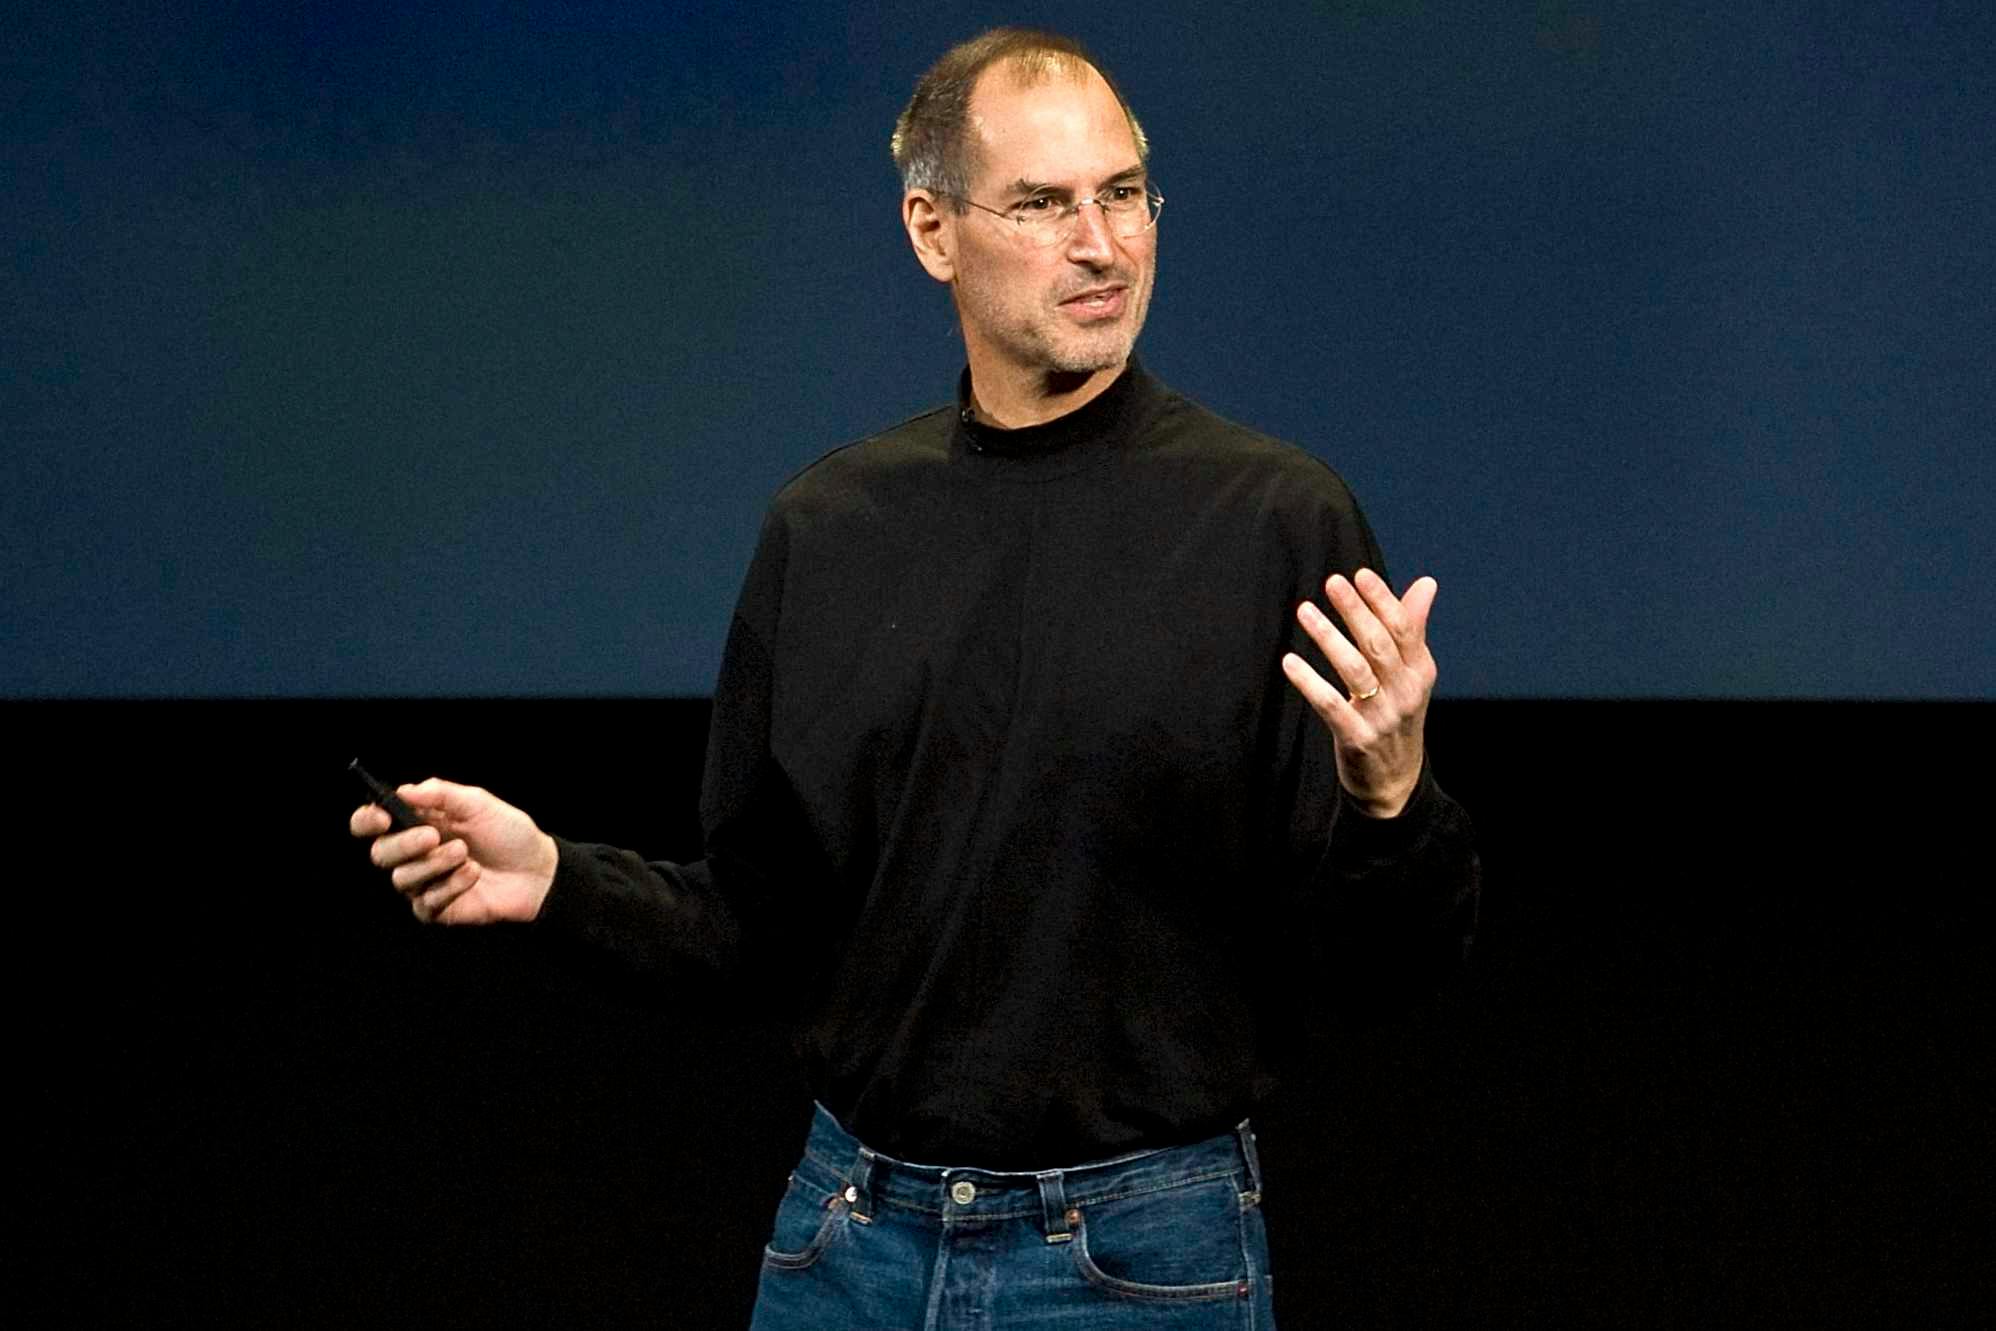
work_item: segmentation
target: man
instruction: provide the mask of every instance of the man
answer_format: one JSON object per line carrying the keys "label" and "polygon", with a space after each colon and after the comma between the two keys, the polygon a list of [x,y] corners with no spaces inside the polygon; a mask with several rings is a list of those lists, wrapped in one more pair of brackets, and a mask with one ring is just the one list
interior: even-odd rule
{"label": "man", "polygon": [[[1002,29],[952,50],[923,79],[895,131],[904,225],[918,260],[955,298],[969,360],[956,404],[832,453],[784,487],[767,518],[730,633],[717,691],[703,805],[707,857],[694,865],[646,864],[628,852],[558,840],[485,792],[433,780],[400,791],[434,826],[396,833],[372,804],[350,820],[424,921],[530,920],[649,969],[750,972],[794,997],[804,1064],[821,1106],[765,1257],[756,1328],[1020,1326],[1272,1325],[1259,1166],[1245,1116],[1267,1092],[1296,1007],[1367,952],[1415,965],[1461,953],[1473,915],[1478,872],[1466,818],[1425,772],[1423,729],[1436,667],[1424,641],[1434,580],[1391,594],[1371,532],[1340,479],[1308,455],[1217,418],[1150,378],[1131,354],[1153,291],[1159,208],[1141,128],[1110,81],[1070,40]],[[1311,603],[1321,586],[1344,629]]]}

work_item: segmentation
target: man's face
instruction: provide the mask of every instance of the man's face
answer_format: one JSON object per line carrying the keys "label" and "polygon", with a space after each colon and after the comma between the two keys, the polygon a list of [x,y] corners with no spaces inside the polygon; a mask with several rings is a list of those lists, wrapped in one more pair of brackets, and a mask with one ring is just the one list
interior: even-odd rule
{"label": "man's face", "polygon": [[[1080,374],[1118,368],[1127,360],[1145,318],[1155,274],[1156,229],[1125,238],[1114,235],[1097,206],[1082,206],[1070,237],[1044,248],[1034,245],[1013,223],[973,208],[951,219],[956,237],[954,293],[971,361],[1031,375]],[[1140,157],[1127,118],[1108,84],[1091,68],[1081,81],[1057,74],[1048,81],[1022,86],[1002,63],[981,74],[969,107],[981,154],[971,196],[976,202],[1005,212],[1038,193],[1065,204],[1115,183],[1142,182]]]}

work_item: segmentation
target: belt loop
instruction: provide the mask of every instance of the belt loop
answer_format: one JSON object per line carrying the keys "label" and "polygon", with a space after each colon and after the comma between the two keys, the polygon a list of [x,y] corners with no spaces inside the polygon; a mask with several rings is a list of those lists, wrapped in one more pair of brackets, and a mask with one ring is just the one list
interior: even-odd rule
{"label": "belt loop", "polygon": [[1236,1134],[1247,1169],[1249,1189],[1255,1202],[1259,1202],[1263,1189],[1262,1173],[1254,1134],[1249,1120],[1243,1120],[1236,1129]]}
{"label": "belt loop", "polygon": [[1036,1175],[1042,1203],[1046,1242],[1053,1244],[1071,1241],[1073,1235],[1070,1223],[1070,1214],[1064,1194],[1062,1171],[1047,1171]]}
{"label": "belt loop", "polygon": [[860,1145],[852,1170],[851,1185],[846,1199],[852,1211],[852,1218],[861,1223],[870,1223],[873,1206],[870,1190],[876,1156],[874,1152]]}

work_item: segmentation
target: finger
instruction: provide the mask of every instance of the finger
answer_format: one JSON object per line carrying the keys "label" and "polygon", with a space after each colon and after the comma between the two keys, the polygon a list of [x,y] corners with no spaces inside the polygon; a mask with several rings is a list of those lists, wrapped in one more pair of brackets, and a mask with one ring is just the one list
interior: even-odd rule
{"label": "finger", "polygon": [[443,839],[441,831],[434,827],[426,825],[382,835],[377,835],[369,850],[370,859],[377,867],[393,869],[435,849]]}
{"label": "finger", "polygon": [[451,841],[438,846],[421,856],[397,866],[391,873],[391,881],[397,890],[411,896],[427,889],[469,860],[468,850],[462,841]]}
{"label": "finger", "polygon": [[388,830],[392,825],[392,820],[381,806],[374,804],[367,804],[356,809],[350,817],[349,826],[351,836],[362,838],[375,837]]}
{"label": "finger", "polygon": [[471,890],[479,880],[483,869],[474,861],[467,861],[446,877],[412,897],[411,906],[417,917],[426,923],[433,922],[440,918],[451,904]]}
{"label": "finger", "polygon": [[1326,591],[1333,604],[1343,618],[1354,644],[1375,669],[1386,671],[1403,664],[1394,637],[1349,580],[1340,574],[1334,574],[1326,581]]}
{"label": "finger", "polygon": [[1405,598],[1395,598],[1386,582],[1370,569],[1360,569],[1352,580],[1355,588],[1392,637],[1402,662],[1411,665],[1417,664],[1425,650],[1425,627],[1436,589],[1435,579],[1428,577],[1420,578],[1410,587]]}
{"label": "finger", "polygon": [[421,891],[438,879],[455,870],[468,860],[468,850],[463,840],[451,840],[419,858],[403,864],[393,870],[390,879],[398,891],[412,895]]}
{"label": "finger", "polygon": [[1438,581],[1431,576],[1423,576],[1410,586],[1401,600],[1401,605],[1411,627],[1417,631],[1425,648],[1425,634],[1433,604],[1438,593]]}
{"label": "finger", "polygon": [[1332,668],[1353,694],[1367,694],[1379,687],[1379,678],[1372,666],[1327,616],[1311,602],[1305,601],[1298,606],[1298,618],[1305,631],[1324,653]]}
{"label": "finger", "polygon": [[1286,677],[1324,721],[1340,744],[1360,747],[1372,736],[1369,723],[1342,691],[1328,682],[1296,653],[1285,653],[1281,665]]}

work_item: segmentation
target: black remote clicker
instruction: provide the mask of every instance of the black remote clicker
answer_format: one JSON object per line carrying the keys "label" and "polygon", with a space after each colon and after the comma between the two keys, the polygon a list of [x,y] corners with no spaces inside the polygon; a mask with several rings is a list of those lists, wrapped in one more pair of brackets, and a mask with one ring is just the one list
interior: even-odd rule
{"label": "black remote clicker", "polygon": [[406,830],[426,825],[425,821],[389,787],[369,773],[356,757],[349,765],[349,769],[368,790],[374,802],[386,810],[397,829]]}

